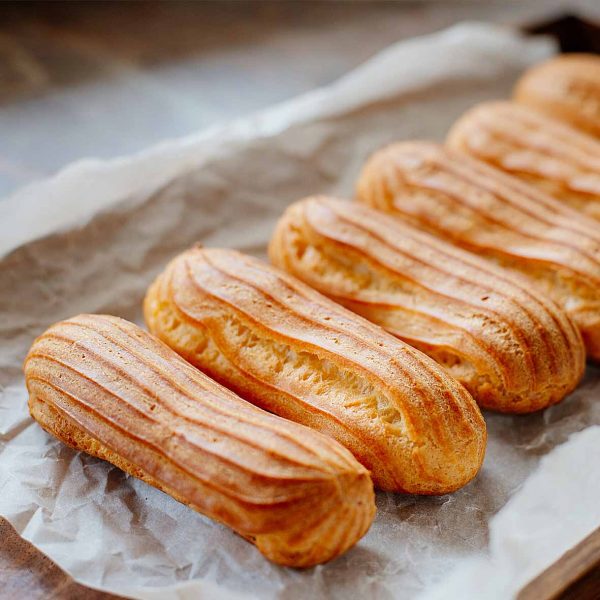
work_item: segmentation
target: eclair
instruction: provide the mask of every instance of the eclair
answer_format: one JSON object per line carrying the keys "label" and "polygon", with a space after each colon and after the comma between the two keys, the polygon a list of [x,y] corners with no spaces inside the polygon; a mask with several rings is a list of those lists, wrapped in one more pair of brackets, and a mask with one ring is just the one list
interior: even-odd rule
{"label": "eclair", "polygon": [[447,138],[447,147],[466,153],[532,185],[590,217],[600,220],[600,141],[579,132],[571,127],[537,112],[532,108],[512,102],[491,102],[478,105],[460,118],[451,129]]}
{"label": "eclair", "polygon": [[575,388],[585,369],[585,349],[577,328],[556,304],[529,290],[527,282],[490,263],[403,222],[362,204],[317,195],[290,206],[278,222],[269,246],[270,261],[352,311],[363,316],[427,354],[445,367],[473,396],[481,407],[505,412],[524,413],[539,410],[559,401]]}
{"label": "eclair", "polygon": [[367,470],[342,446],[327,436],[258,409],[195,369],[164,344],[132,323],[111,316],[81,315],[52,326],[32,344],[24,366],[31,415],[47,431],[71,447],[107,461],[163,491],[192,508],[224,524],[255,544],[259,551],[278,564],[305,568],[334,558],[355,544],[366,532],[375,514],[373,485]]}
{"label": "eclair", "polygon": [[143,310],[150,331],[199,369],[259,407],[327,434],[344,444],[370,472],[376,487],[386,490],[419,494],[443,494],[461,488],[477,474],[484,456],[487,430],[479,409],[467,390],[430,358],[371,323],[349,311],[289,275],[261,261],[232,250],[193,248],[174,258],[148,290]]}
{"label": "eclair", "polygon": [[365,165],[357,184],[357,196],[359,200],[470,251],[528,279],[532,289],[550,297],[572,318],[582,334],[588,357],[600,361],[600,229],[597,224],[540,191],[526,184],[466,155],[429,142],[402,142],[386,147],[375,154]]}
{"label": "eclair", "polygon": [[516,84],[513,96],[515,101],[527,105],[548,116],[562,121],[588,134],[600,138],[600,56],[592,54],[563,54],[530,68]]}

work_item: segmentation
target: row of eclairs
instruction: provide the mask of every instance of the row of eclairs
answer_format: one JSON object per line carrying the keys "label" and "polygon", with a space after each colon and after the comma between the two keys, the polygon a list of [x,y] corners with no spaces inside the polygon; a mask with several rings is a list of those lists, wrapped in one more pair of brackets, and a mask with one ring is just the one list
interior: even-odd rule
{"label": "row of eclairs", "polygon": [[[173,259],[148,289],[143,308],[148,331],[119,318],[105,315],[81,315],[53,325],[32,344],[24,365],[31,414],[43,428],[73,448],[108,461],[237,532],[273,562],[301,568],[326,562],[348,550],[366,533],[375,515],[374,487],[391,492],[430,495],[449,494],[470,482],[481,468],[486,446],[486,426],[480,409],[519,414],[540,411],[563,400],[579,384],[587,360],[600,362],[600,148],[598,116],[569,96],[569,89],[600,88],[600,63],[582,69],[577,59],[557,59],[527,74],[517,88],[516,100],[478,104],[455,123],[444,144],[405,140],[380,149],[366,163],[358,179],[354,201],[317,195],[289,205],[275,228],[269,246],[270,264],[233,250],[193,247]],[[535,94],[558,73],[578,84],[560,87],[562,94]]]}

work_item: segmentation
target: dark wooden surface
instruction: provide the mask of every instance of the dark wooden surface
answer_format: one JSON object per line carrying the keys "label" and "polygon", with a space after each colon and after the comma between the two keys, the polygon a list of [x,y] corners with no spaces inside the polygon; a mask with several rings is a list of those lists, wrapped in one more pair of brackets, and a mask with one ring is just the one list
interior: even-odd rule
{"label": "dark wooden surface", "polygon": [[[262,108],[330,82],[393,42],[437,30],[467,18],[515,25],[539,20],[566,10],[597,18],[600,14],[598,0],[549,0],[521,2],[380,2],[358,3],[329,2],[147,3],[0,3],[0,197],[29,182],[48,176],[70,162],[83,157],[111,157],[134,152],[166,138],[179,136]],[[0,517],[0,598],[26,599],[46,598],[95,600],[114,597],[80,586],[25,541]],[[568,598],[598,598],[598,578],[583,589]]]}
{"label": "dark wooden surface", "polygon": [[566,600],[598,600],[600,596],[600,528],[598,528],[574,548],[568,551],[557,561],[522,589],[518,596],[517,600],[553,600],[557,599]]}

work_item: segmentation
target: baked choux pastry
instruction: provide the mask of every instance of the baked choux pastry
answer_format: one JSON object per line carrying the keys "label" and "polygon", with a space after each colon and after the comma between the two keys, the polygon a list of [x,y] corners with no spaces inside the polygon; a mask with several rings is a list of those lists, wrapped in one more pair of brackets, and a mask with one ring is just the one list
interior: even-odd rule
{"label": "baked choux pastry", "polygon": [[578,131],[529,107],[513,102],[491,102],[479,105],[469,111],[454,124],[447,138],[447,147],[466,153],[495,167],[553,196],[561,202],[595,219],[600,219],[600,141]]}
{"label": "baked choux pastry", "polygon": [[268,559],[283,565],[305,567],[331,560],[353,546],[366,532],[375,514],[373,485],[366,469],[342,446],[329,437],[260,410],[202,374],[157,339],[135,325],[113,316],[81,315],[51,326],[31,347],[24,366],[31,415],[46,430],[71,447],[108,461],[230,528],[254,543]]}
{"label": "baked choux pastry", "polygon": [[600,56],[593,54],[563,54],[530,68],[522,77],[515,87],[513,98],[517,101],[551,117],[562,121],[590,135],[600,138]]}
{"label": "baked choux pastry", "polygon": [[497,264],[528,279],[533,289],[550,297],[568,314],[579,328],[585,343],[588,357],[600,361],[600,229],[595,221],[588,219],[538,190],[464,154],[430,142],[401,142],[382,149],[371,158],[363,169],[356,189],[359,200],[414,225]]}
{"label": "baked choux pastry", "polygon": [[529,290],[527,281],[469,253],[453,246],[415,227],[362,204],[317,195],[291,205],[280,219],[269,245],[269,255],[273,263],[354,312],[365,317],[432,357],[464,385],[482,407],[505,412],[522,413],[539,410],[557,402],[575,388],[585,369],[585,350],[578,330],[562,310],[551,301]]}
{"label": "baked choux pastry", "polygon": [[287,274],[259,260],[232,250],[193,248],[176,257],[148,289],[143,311],[150,330],[189,362],[259,407],[327,434],[344,444],[371,473],[376,487],[386,490],[419,494],[443,494],[460,488],[474,477],[482,464],[486,440],[485,424],[478,407],[467,391],[433,360],[368,321],[348,311]]}

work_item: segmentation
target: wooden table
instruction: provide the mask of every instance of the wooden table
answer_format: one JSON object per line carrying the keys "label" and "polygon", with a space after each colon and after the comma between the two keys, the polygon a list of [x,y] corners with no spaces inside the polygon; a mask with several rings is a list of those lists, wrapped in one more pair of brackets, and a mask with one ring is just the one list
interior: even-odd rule
{"label": "wooden table", "polygon": [[[560,0],[528,2],[480,2],[258,3],[59,3],[0,3],[0,197],[31,181],[48,176],[70,162],[85,157],[107,158],[134,152],[166,138],[184,135],[212,124],[245,114],[330,82],[392,42],[437,30],[462,19],[477,19],[517,25],[556,15],[566,4]],[[21,538],[0,518],[0,598],[30,599],[43,598],[116,598],[82,587]],[[569,10],[600,19],[598,0],[569,0]],[[594,597],[581,590],[572,598],[598,598],[598,579],[586,579]]]}

